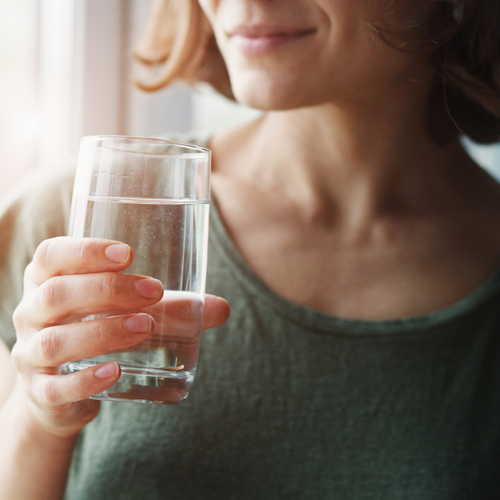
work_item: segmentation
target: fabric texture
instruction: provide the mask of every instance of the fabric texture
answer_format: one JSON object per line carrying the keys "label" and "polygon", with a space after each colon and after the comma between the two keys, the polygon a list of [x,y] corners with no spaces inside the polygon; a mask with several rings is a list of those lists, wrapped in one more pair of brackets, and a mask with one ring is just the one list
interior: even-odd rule
{"label": "fabric texture", "polygon": [[25,178],[0,205],[0,336],[10,349],[15,342],[16,336],[12,321],[13,311],[22,298],[24,270],[31,261],[38,245],[45,239],[66,234],[69,220],[69,214],[74,176],[74,169],[66,165],[48,165],[29,172]]}
{"label": "fabric texture", "polygon": [[[207,292],[226,297],[233,311],[227,324],[203,333],[197,375],[188,399],[178,407],[103,402],[98,418],[83,430],[73,459],[65,500],[156,500],[265,499],[442,500],[500,499],[500,269],[472,294],[446,309],[424,316],[386,321],[358,321],[332,317],[286,301],[269,290],[254,274],[233,245],[213,205],[211,212]],[[71,174],[62,175],[50,192],[40,186],[18,198],[1,214],[2,337],[12,346],[14,333],[8,318],[20,297],[19,269],[25,265],[39,240],[65,232],[71,187]]]}

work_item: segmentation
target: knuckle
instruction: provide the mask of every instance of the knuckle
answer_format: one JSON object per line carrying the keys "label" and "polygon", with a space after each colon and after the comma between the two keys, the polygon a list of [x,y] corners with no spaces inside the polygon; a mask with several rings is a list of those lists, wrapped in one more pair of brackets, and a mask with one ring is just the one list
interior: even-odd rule
{"label": "knuckle", "polygon": [[50,259],[51,248],[52,246],[52,239],[48,239],[40,243],[36,250],[34,255],[33,262],[42,267],[46,267]]}
{"label": "knuckle", "polygon": [[22,329],[25,323],[25,308],[23,307],[23,303],[21,302],[16,308],[13,313],[12,318],[13,324],[16,330],[18,330]]}
{"label": "knuckle", "polygon": [[101,254],[101,241],[91,238],[72,238],[73,249],[73,253],[72,257],[76,263],[76,268],[82,270],[86,270],[93,267],[97,263],[99,262],[99,258]]}
{"label": "knuckle", "polygon": [[20,368],[22,364],[22,360],[23,358],[21,345],[17,342],[16,342],[13,347],[11,351],[11,359],[15,367],[18,371],[21,371]]}
{"label": "knuckle", "polygon": [[34,281],[33,276],[34,278],[34,264],[32,260],[26,267],[24,271],[24,283],[26,283],[30,281]]}
{"label": "knuckle", "polygon": [[119,291],[120,287],[120,282],[118,274],[113,273],[103,274],[101,282],[100,290],[103,296],[107,298],[112,298]]}
{"label": "knuckle", "polygon": [[75,241],[74,254],[74,258],[83,265],[90,260],[91,249],[90,240],[82,239],[76,239]]}
{"label": "knuckle", "polygon": [[50,406],[55,406],[59,404],[59,400],[58,391],[57,391],[53,381],[53,377],[46,377],[40,388],[41,392],[41,400],[45,403]]}
{"label": "knuckle", "polygon": [[55,278],[51,278],[41,285],[38,290],[39,292],[39,299],[45,306],[49,307],[53,307],[61,303],[65,294],[64,287],[61,279]]}
{"label": "knuckle", "polygon": [[82,373],[82,377],[76,377],[70,387],[71,393],[71,399],[75,401],[80,401],[88,398],[89,396],[88,392],[89,382],[87,375]]}
{"label": "knuckle", "polygon": [[38,355],[42,361],[47,362],[51,362],[55,358],[57,353],[59,349],[59,345],[58,338],[53,328],[50,327],[40,331],[37,337],[35,350]]}
{"label": "knuckle", "polygon": [[95,335],[96,341],[100,343],[108,340],[112,333],[111,322],[106,320],[98,320],[95,325]]}

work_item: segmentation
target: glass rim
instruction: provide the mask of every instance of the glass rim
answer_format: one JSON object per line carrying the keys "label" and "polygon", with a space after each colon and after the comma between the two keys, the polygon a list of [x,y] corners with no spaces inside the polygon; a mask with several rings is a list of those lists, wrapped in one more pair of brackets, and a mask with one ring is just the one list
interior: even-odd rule
{"label": "glass rim", "polygon": [[143,151],[131,151],[116,149],[118,151],[125,154],[138,155],[142,156],[180,158],[192,159],[200,157],[211,156],[211,150],[208,148],[190,143],[180,141],[173,139],[156,138],[140,136],[116,135],[89,135],[81,138],[79,143],[90,141],[96,141],[96,146],[103,150],[115,150],[115,147],[103,147],[102,144],[98,144],[98,140],[134,141],[138,143],[150,143],[160,145],[160,144],[176,146],[187,149],[185,153],[170,154],[168,153],[158,153]]}

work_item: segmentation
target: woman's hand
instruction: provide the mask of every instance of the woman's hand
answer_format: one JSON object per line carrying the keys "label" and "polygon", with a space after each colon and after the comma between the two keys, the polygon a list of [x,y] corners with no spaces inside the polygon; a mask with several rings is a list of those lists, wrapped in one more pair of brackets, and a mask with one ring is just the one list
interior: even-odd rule
{"label": "woman's hand", "polygon": [[[103,313],[110,310],[136,310],[151,306],[161,300],[163,289],[160,282],[150,278],[119,273],[132,263],[133,253],[127,245],[101,239],[61,237],[43,242],[37,249],[33,261],[26,269],[24,296],[14,314],[14,323],[17,330],[18,340],[12,352],[12,359],[23,380],[29,410],[34,422],[52,435],[66,437],[74,436],[98,414],[99,402],[88,398],[111,387],[121,377],[118,363],[110,362],[67,375],[60,375],[58,367],[67,362],[96,356],[115,350],[132,346],[145,340],[153,332],[153,319],[147,314],[129,314],[81,322],[62,323],[71,316]],[[224,299],[208,295],[205,300],[203,330],[222,324],[229,315],[229,306]]]}

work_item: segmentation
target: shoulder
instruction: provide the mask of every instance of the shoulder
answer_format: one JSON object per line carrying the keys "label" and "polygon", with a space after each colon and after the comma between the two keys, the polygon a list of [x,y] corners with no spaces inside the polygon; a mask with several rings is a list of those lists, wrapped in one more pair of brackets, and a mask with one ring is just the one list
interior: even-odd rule
{"label": "shoulder", "polygon": [[38,245],[45,239],[66,234],[68,224],[74,175],[74,168],[69,167],[51,166],[43,166],[32,171],[0,202],[0,336],[9,348],[14,344],[15,334],[11,319],[12,313],[22,297],[24,268],[29,264]]}
{"label": "shoulder", "polygon": [[33,170],[0,205],[0,270],[2,274],[0,281],[13,272],[18,273],[18,264],[23,269],[30,261],[38,245],[47,238],[64,235],[67,230],[69,218],[73,180],[73,174],[69,171],[57,171],[44,168]]}
{"label": "shoulder", "polygon": [[18,217],[28,213],[33,217],[43,217],[55,210],[59,213],[71,202],[71,196],[74,179],[74,168],[72,163],[67,165],[45,165],[34,169],[27,173],[9,194],[0,201],[0,221],[14,217]]}
{"label": "shoulder", "polygon": [[11,259],[16,258],[22,253],[31,257],[38,244],[46,238],[64,235],[68,224],[74,178],[74,168],[67,166],[62,167],[57,165],[39,167],[29,172],[8,196],[1,201],[0,208],[0,266],[2,267]]}

